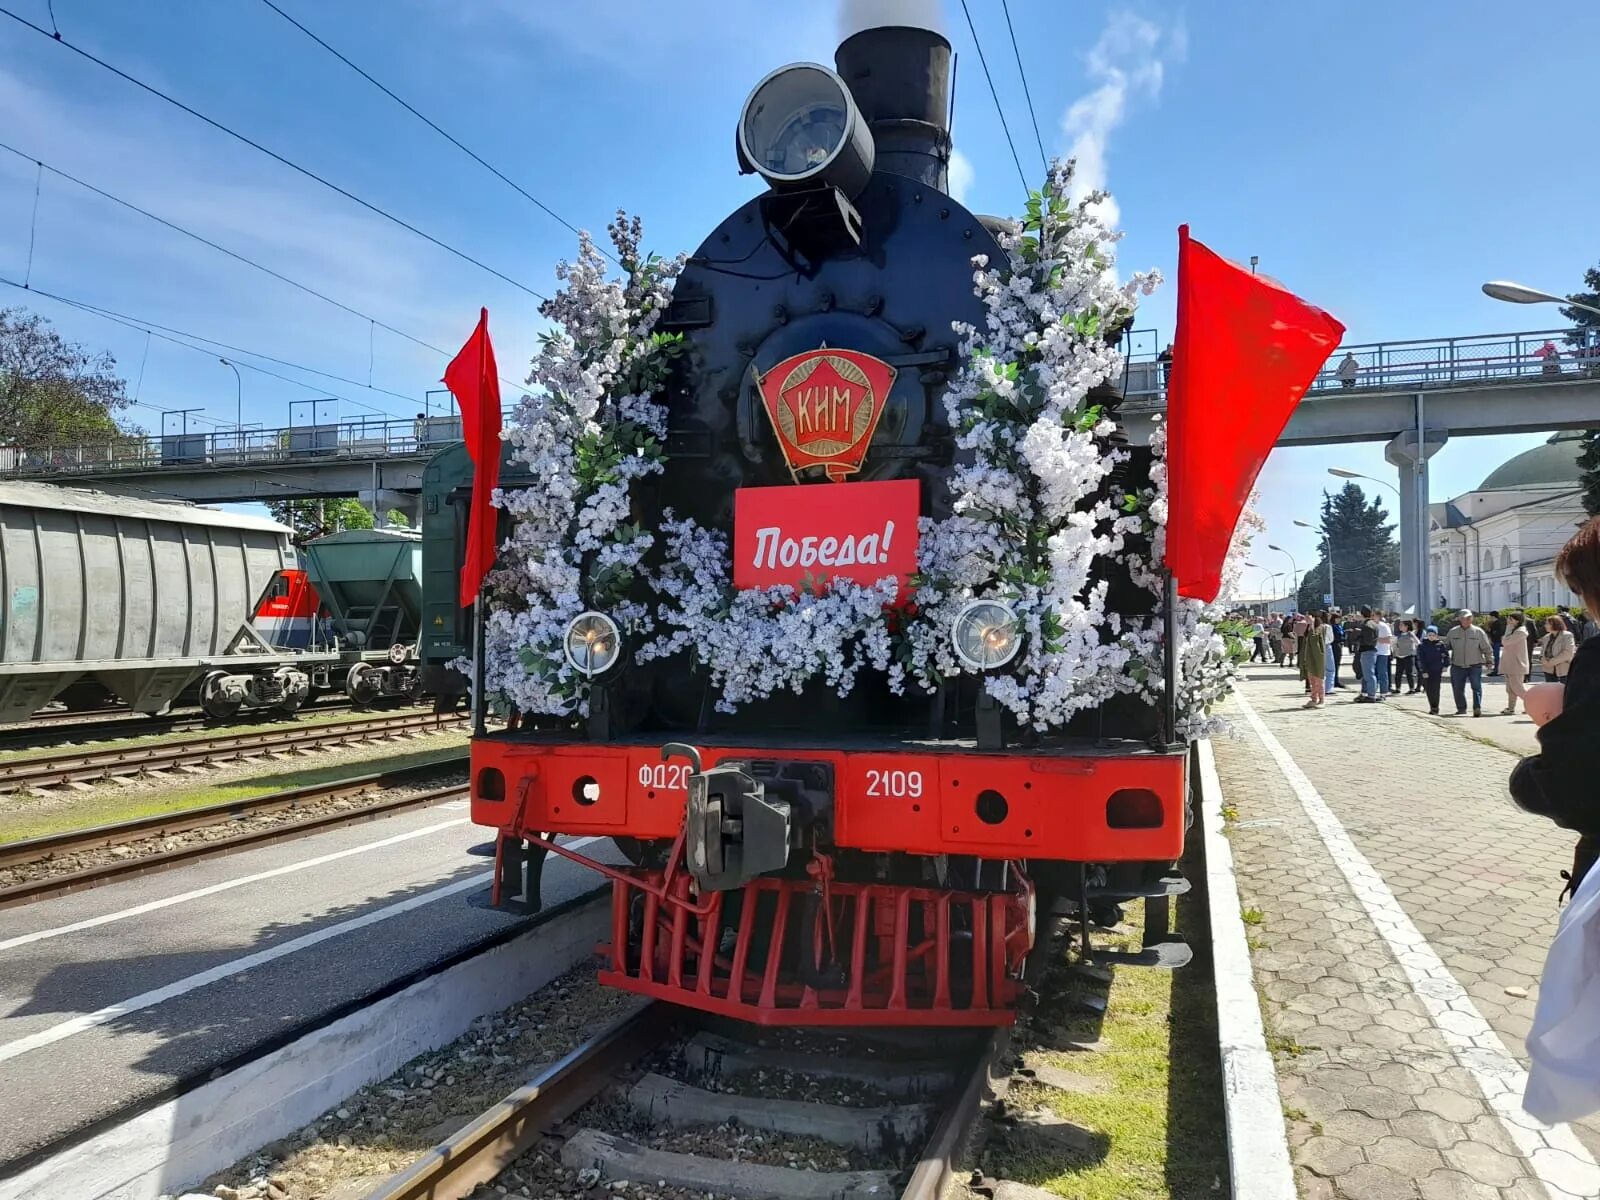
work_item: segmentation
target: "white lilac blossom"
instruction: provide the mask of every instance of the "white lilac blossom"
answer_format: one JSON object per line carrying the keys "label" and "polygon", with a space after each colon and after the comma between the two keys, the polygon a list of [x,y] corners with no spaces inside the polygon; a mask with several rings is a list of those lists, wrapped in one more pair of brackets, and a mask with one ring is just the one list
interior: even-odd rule
{"label": "white lilac blossom", "polygon": [[903,685],[903,669],[891,660],[893,647],[884,611],[895,602],[899,584],[893,576],[867,586],[841,580],[819,595],[784,587],[736,591],[731,587],[727,540],[721,533],[704,529],[691,520],[675,520],[669,510],[662,521],[667,563],[652,580],[663,599],[657,614],[662,635],[639,651],[641,661],[667,657],[685,649],[693,651],[718,696],[716,710],[731,713],[740,706],[786,689],[797,693],[818,677],[841,696],[849,694],[863,666],[884,672],[897,693]]}
{"label": "white lilac blossom", "polygon": [[565,714],[586,706],[582,683],[566,662],[562,646],[567,623],[587,607],[604,608],[633,639],[649,634],[649,607],[634,598],[634,584],[654,538],[649,531],[630,522],[632,481],[662,471],[667,412],[655,398],[681,339],[653,333],[684,261],[641,256],[641,222],[620,212],[608,230],[622,274],[611,278],[606,260],[587,233],[580,233],[578,260],[556,268],[564,286],[540,310],[556,327],[543,337],[529,377],[530,392],[517,406],[503,435],[537,484],[529,488],[496,492],[496,503],[513,515],[512,531],[491,579],[492,599],[485,626],[486,686],[529,714]]}
{"label": "white lilac blossom", "polygon": [[988,311],[984,328],[960,327],[964,365],[947,391],[944,403],[960,449],[971,456],[955,468],[951,483],[954,517],[923,527],[915,617],[905,632],[912,670],[925,688],[969,668],[955,660],[947,634],[958,608],[974,597],[1002,599],[1016,610],[1026,635],[1024,651],[1009,671],[984,675],[984,688],[1024,723],[1046,731],[1117,693],[1146,689],[1153,622],[1126,622],[1106,609],[1107,583],[1090,581],[1097,561],[1120,553],[1128,535],[1146,525],[1122,500],[1106,496],[1109,476],[1127,456],[1107,441],[1116,428],[1091,398],[1093,388],[1120,377],[1123,361],[1114,336],[1132,316],[1138,294],[1153,290],[1157,276],[1141,273],[1118,285],[1110,268],[1117,234],[1105,227],[1094,204],[1070,201],[1071,165],[1053,163],[1044,190],[1031,198],[1021,232],[999,238],[1008,258],[1002,265],[975,258],[974,288]]}

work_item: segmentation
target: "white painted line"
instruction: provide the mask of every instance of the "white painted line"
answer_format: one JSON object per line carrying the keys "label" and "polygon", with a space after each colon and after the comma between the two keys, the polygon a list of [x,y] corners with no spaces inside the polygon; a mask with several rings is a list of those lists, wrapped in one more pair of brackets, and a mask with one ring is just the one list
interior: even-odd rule
{"label": "white painted line", "polygon": [[1474,1076],[1489,1106],[1551,1200],[1580,1200],[1600,1196],[1600,1165],[1567,1125],[1547,1126],[1526,1113],[1520,1104],[1528,1076],[1406,913],[1375,868],[1365,858],[1307,776],[1271,732],[1242,694],[1234,693],[1244,715],[1277,764],[1349,884],[1410,981],[1418,997],[1459,1062]]}
{"label": "white painted line", "polygon": [[1197,743],[1208,904],[1232,1193],[1234,1200],[1296,1200],[1297,1194],[1275,1064],[1267,1043],[1253,974],[1230,843],[1224,832],[1222,790],[1210,740]]}
{"label": "white painted line", "polygon": [[149,1200],[197,1190],[198,1182],[299,1129],[367,1085],[383,1080],[417,1055],[450,1043],[480,1017],[517,1003],[586,959],[609,928],[609,895],[304,1036],[289,1045],[136,1116],[0,1183],[0,1200]]}
{"label": "white painted line", "polygon": [[220,893],[256,882],[280,877],[390,846],[469,823],[469,818],[457,818],[347,849],[322,855],[258,873],[240,877],[118,911],[56,927],[0,940],[0,951],[108,924]]}
{"label": "white painted line", "polygon": [[0,1063],[133,1013],[167,1002],[185,994],[331,939],[372,925],[439,900],[486,884],[494,877],[492,871],[480,873],[318,930],[261,951],[229,961],[117,1003],[54,1025],[22,1038],[0,1045]]}

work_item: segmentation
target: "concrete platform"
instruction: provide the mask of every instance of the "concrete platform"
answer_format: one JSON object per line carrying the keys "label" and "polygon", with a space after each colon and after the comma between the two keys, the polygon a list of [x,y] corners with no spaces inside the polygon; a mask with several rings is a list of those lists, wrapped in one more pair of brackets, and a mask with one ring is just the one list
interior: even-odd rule
{"label": "concrete platform", "polygon": [[[523,919],[485,908],[492,860],[468,852],[487,836],[469,821],[465,801],[456,801],[0,912],[0,1090],[7,1116],[0,1124],[0,1178],[49,1148],[85,1135],[113,1118],[151,1106],[348,1007],[518,926]],[[560,859],[545,870],[545,899],[551,904],[596,886],[593,873]]]}
{"label": "concrete platform", "polygon": [[1512,718],[1428,718],[1419,696],[1375,706],[1343,702],[1338,692],[1322,710],[1302,711],[1299,680],[1286,669],[1250,667],[1239,695],[1222,710],[1235,732],[1213,741],[1243,905],[1262,914],[1251,931],[1252,956],[1302,1195],[1306,1197],[1562,1199],[1600,1195],[1600,1120],[1550,1129],[1520,1111],[1526,1064],[1523,1042],[1532,1018],[1543,961],[1558,921],[1559,871],[1570,864],[1573,836],[1511,804],[1506,784],[1520,742]]}

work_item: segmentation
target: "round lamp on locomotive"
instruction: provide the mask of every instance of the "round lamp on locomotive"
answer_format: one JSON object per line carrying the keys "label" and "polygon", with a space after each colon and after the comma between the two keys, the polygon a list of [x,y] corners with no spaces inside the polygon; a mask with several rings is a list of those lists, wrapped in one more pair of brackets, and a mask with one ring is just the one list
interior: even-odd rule
{"label": "round lamp on locomotive", "polygon": [[736,145],[741,173],[757,172],[774,188],[766,206],[769,224],[786,230],[797,248],[812,257],[826,256],[841,231],[859,245],[863,220],[852,202],[865,189],[876,163],[873,137],[846,83],[833,71],[814,63],[797,63],[780,68],[760,80],[745,103],[737,126]]}
{"label": "round lamp on locomotive", "polygon": [[737,128],[737,144],[741,173],[757,172],[775,188],[832,185],[849,199],[857,197],[871,176],[875,157],[873,139],[847,86],[835,72],[814,63],[797,63],[774,70],[755,86],[745,104]]}
{"label": "round lamp on locomotive", "polygon": [[621,633],[615,621],[605,614],[592,610],[581,613],[568,624],[564,642],[565,656],[570,666],[582,676],[592,679],[604,674],[620,661],[622,646]]}

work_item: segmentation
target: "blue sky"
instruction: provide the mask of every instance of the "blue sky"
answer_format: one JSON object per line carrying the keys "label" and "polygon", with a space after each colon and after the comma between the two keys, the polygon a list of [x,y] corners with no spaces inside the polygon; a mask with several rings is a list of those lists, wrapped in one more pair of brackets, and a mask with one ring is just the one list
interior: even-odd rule
{"label": "blue sky", "polygon": [[[1433,4],[1010,0],[1045,150],[1086,150],[1086,167],[1113,191],[1126,230],[1121,264],[1172,271],[1179,222],[1224,255],[1247,259],[1340,317],[1356,342],[1543,328],[1560,322],[1554,309],[1509,308],[1478,293],[1483,279],[1510,277],[1562,292],[1600,257],[1593,213],[1600,167],[1586,134],[1600,7],[1587,0],[1540,3],[1537,18],[1514,21],[1488,0]],[[604,7],[530,0],[279,0],[284,8],[463,139],[569,221],[598,230],[619,204],[643,215],[651,248],[685,251],[756,187],[733,166],[732,123],[752,82],[785,60],[830,60],[841,17],[834,1],[616,0]],[[504,375],[520,379],[539,327],[535,300],[231,140],[11,21],[0,19],[0,140],[187,226],[442,348],[460,345],[481,305],[489,306]],[[62,35],[538,290],[546,292],[574,237],[355,76],[257,0],[177,0],[160,6],[54,0]],[[0,151],[0,276],[20,281],[29,265],[34,286],[343,376],[341,383],[262,363],[309,386],[244,371],[244,421],[286,425],[291,400],[339,394],[343,415],[413,414],[444,360],[46,174],[34,223],[34,165]],[[211,355],[147,340],[143,334],[41,299],[33,305],[75,340],[112,351],[143,403],[233,422],[234,376]],[[955,130],[962,197],[977,211],[1016,212],[1022,189],[959,4],[935,5],[959,56]],[[1316,549],[1292,518],[1311,519],[1330,464],[1391,478],[1377,445],[1276,452],[1260,481],[1269,536],[1308,565]],[[968,1],[1025,169],[1038,175],[1038,154],[998,0]],[[1539,437],[1454,439],[1433,462],[1435,499],[1468,490],[1497,463]],[[1171,285],[1147,302],[1137,324],[1171,338]],[[5,7],[48,27],[46,0],[5,0]],[[853,0],[866,8],[922,7],[913,0]],[[146,406],[136,418],[158,430],[163,414]],[[28,299],[0,286],[0,305]]]}

